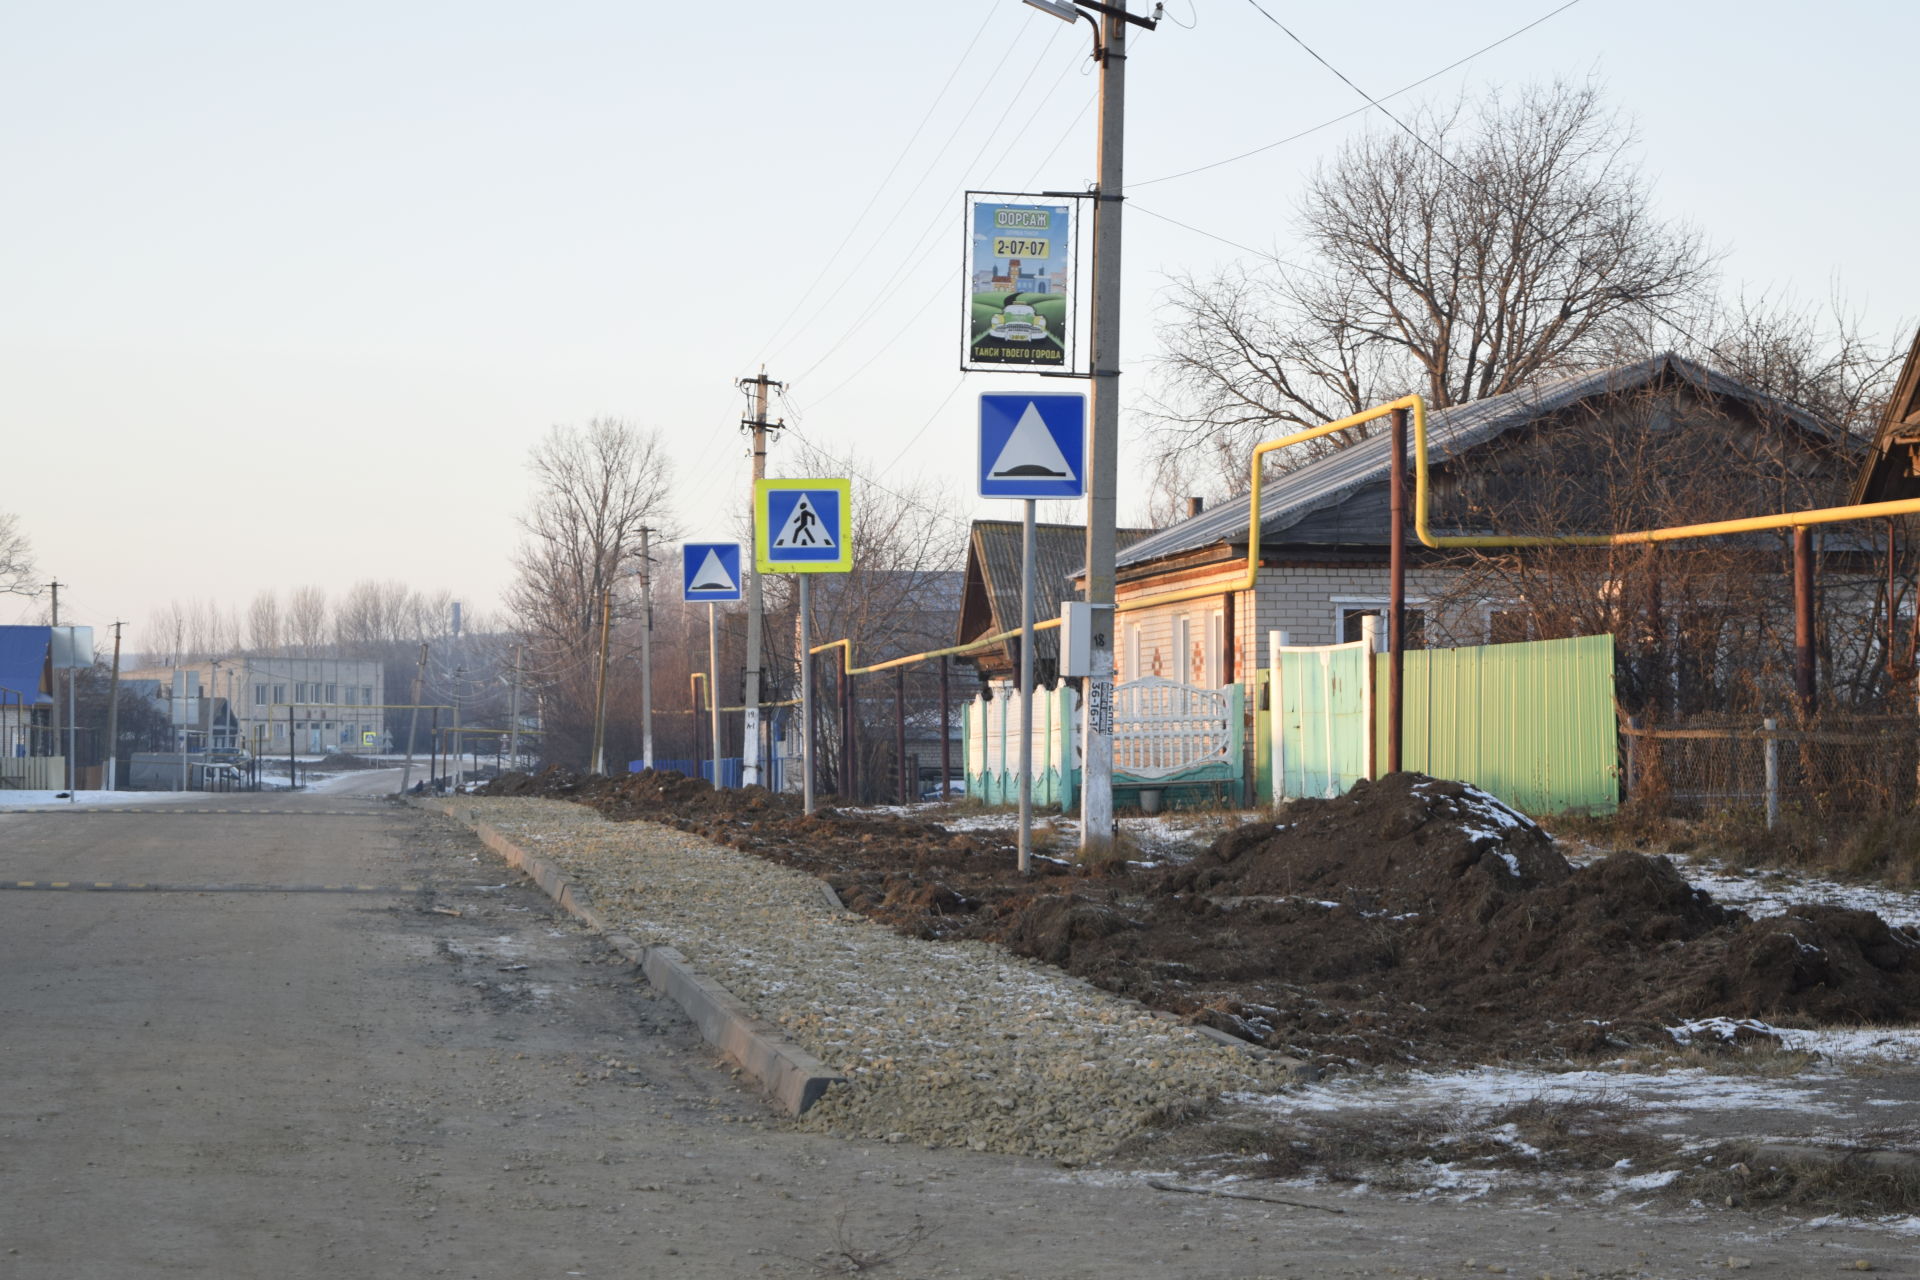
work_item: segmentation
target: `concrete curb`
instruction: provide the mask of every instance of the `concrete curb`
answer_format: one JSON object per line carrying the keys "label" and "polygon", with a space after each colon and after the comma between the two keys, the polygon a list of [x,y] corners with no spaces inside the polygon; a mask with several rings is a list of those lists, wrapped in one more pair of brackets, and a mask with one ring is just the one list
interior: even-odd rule
{"label": "concrete curb", "polygon": [[640,967],[647,979],[676,1003],[699,1028],[704,1039],[728,1057],[791,1115],[801,1115],[823,1096],[830,1085],[846,1081],[811,1054],[786,1039],[776,1027],[755,1017],[736,996],[695,970],[676,949],[665,946],[644,946],[625,934],[614,932],[585,896],[553,864],[517,846],[499,830],[479,820],[476,815],[460,816],[457,801],[413,800],[418,807],[450,819],[468,828],[511,866],[524,872],[557,904],[605,938],[619,952]]}

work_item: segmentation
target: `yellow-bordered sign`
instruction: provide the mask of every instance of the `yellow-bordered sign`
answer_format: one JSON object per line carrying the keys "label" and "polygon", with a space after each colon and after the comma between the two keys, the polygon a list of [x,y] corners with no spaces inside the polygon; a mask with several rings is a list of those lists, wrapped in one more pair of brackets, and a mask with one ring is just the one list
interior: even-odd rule
{"label": "yellow-bordered sign", "polygon": [[755,558],[757,571],[765,573],[843,573],[852,570],[850,481],[846,479],[786,479],[763,479],[755,483]]}

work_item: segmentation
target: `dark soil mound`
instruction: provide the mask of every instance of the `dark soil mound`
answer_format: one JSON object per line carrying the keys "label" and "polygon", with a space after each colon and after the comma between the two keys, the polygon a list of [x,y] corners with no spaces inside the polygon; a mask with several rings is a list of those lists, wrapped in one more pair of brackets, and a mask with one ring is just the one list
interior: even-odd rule
{"label": "dark soil mound", "polygon": [[1920,1018],[1920,941],[1866,912],[1799,906],[1785,916],[1752,921],[1687,884],[1669,860],[1621,852],[1575,869],[1537,825],[1476,788],[1405,772],[1358,785],[1343,798],[1289,803],[1279,823],[1249,823],[1228,831],[1192,862],[1167,871],[1119,866],[1095,876],[1040,858],[1030,878],[1016,873],[1011,844],[900,817],[846,814],[829,807],[806,817],[795,799],[754,788],[716,793],[707,783],[665,771],[607,780],[551,768],[535,778],[506,774],[483,794],[556,796],[591,804],[611,818],[661,821],[821,875],[855,908],[916,936],[989,938],[1121,993],[1272,1046],[1329,1059],[1436,1062],[1607,1051],[1636,1042],[1670,1043],[1665,1026],[1712,1014],[1816,1024]]}

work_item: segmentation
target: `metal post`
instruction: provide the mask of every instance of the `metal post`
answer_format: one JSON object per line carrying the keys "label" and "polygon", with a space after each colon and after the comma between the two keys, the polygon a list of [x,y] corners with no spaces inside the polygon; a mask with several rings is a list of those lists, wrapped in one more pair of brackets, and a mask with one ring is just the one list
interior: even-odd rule
{"label": "metal post", "polygon": [[718,660],[717,604],[709,601],[709,669],[707,689],[710,719],[711,748],[713,764],[713,774],[712,783],[716,790],[722,786],[721,765],[722,745],[720,727],[720,699],[716,696]]}
{"label": "metal post", "polygon": [[[1018,755],[1018,784],[1019,814],[1017,865],[1022,875],[1030,872],[1032,812],[1033,641],[1034,637],[1033,579],[1035,572],[1035,500],[1023,501],[1021,593],[1021,627],[1019,669],[1020,731]],[[1111,823],[1111,793],[1109,788],[1107,818]],[[1090,826],[1092,820],[1083,809],[1083,821]],[[1109,737],[1108,746],[1110,760],[1112,743]],[[1083,838],[1083,851],[1088,846]]]}
{"label": "metal post", "polygon": [[809,574],[798,574],[798,625],[800,662],[802,758],[801,766],[804,813],[811,815],[816,807],[814,764],[815,729],[813,715],[813,663],[811,651]]}
{"label": "metal post", "polygon": [[950,784],[951,762],[950,727],[949,658],[944,654],[940,659],[939,678],[941,766],[940,799],[943,803],[951,798]]}
{"label": "metal post", "polygon": [[438,731],[438,705],[432,707],[432,715],[430,721],[430,789],[437,790],[438,779],[443,773],[440,756],[441,742]]}
{"label": "metal post", "polygon": [[895,737],[897,787],[900,805],[910,804],[912,798],[909,792],[905,745],[906,741],[905,726],[905,666],[895,667]]}
{"label": "metal post", "polygon": [[651,653],[651,639],[653,628],[653,615],[651,589],[650,528],[643,526],[640,530],[642,596],[643,600],[643,626],[641,638],[642,754],[643,768],[651,770],[655,767],[653,724]]}
{"label": "metal post", "polygon": [[450,791],[457,794],[464,780],[464,747],[461,730],[464,672],[464,665],[455,669],[454,678],[452,717],[452,748],[453,754]]}
{"label": "metal post", "polygon": [[[1387,772],[1399,772],[1402,768],[1403,726],[1404,722],[1403,691],[1405,626],[1405,520],[1407,410],[1398,408],[1391,413],[1392,449],[1390,472],[1390,514],[1388,646],[1389,662]],[[1369,652],[1368,675],[1370,680],[1372,657]]]}
{"label": "metal post", "polygon": [[1817,694],[1814,631],[1812,534],[1809,527],[1799,526],[1793,529],[1793,566],[1795,613],[1795,686],[1801,714],[1810,717],[1815,711]]}
{"label": "metal post", "polygon": [[608,643],[610,627],[611,586],[603,589],[601,601],[601,620],[596,685],[590,772],[605,775],[604,744],[606,701],[606,680]]}
{"label": "metal post", "polygon": [[[1091,356],[1093,410],[1088,465],[1086,556],[1086,600],[1095,606],[1090,672],[1085,682],[1081,853],[1085,859],[1105,860],[1113,841],[1113,791],[1112,690],[1114,674],[1111,607],[1116,600],[1116,527],[1119,388],[1124,116],[1127,20],[1124,4],[1102,11],[1098,177],[1094,219],[1094,276]],[[1107,618],[1100,619],[1101,605],[1107,606]]]}
{"label": "metal post", "polygon": [[295,713],[293,705],[289,704],[288,708],[289,726],[289,792],[297,788],[297,754],[295,737],[296,733],[294,717]]}
{"label": "metal post", "polygon": [[1764,744],[1765,790],[1766,826],[1770,830],[1777,826],[1780,808],[1779,781],[1779,758],[1778,739],[1773,735],[1778,726],[1775,718],[1765,718],[1762,723],[1767,735]]}
{"label": "metal post", "polygon": [[[76,668],[69,667],[67,675],[67,686],[68,708],[66,767],[67,789],[70,803],[77,803],[77,786],[78,774],[75,757],[77,742],[76,730],[77,726],[75,690],[77,683]],[[70,664],[73,657],[73,638],[70,631],[68,659]]]}
{"label": "metal post", "polygon": [[416,673],[411,686],[410,710],[401,793],[405,794],[410,787],[418,717],[423,690],[424,673],[430,648],[426,642],[422,642]]}
{"label": "metal post", "polygon": [[[60,695],[61,668],[54,663],[50,670],[52,685],[50,691],[49,721],[51,744],[50,751],[61,751],[61,719],[62,709]],[[62,584],[55,580],[49,584],[51,595],[51,626],[56,629],[60,625],[59,614],[59,589]],[[70,756],[63,763],[63,773],[70,764]]]}
{"label": "metal post", "polygon": [[860,769],[858,765],[858,746],[854,741],[854,694],[852,690],[852,654],[841,644],[841,772],[841,798],[850,804],[860,803]]}
{"label": "metal post", "polygon": [[117,789],[117,732],[118,704],[117,697],[120,666],[122,621],[113,623],[114,631],[114,650],[110,680],[104,781],[106,790],[111,791]]}

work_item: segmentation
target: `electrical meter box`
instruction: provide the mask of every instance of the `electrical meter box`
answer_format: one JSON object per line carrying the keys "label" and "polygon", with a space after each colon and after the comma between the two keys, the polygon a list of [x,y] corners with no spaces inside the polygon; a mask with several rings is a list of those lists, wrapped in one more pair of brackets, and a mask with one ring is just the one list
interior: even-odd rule
{"label": "electrical meter box", "polygon": [[1093,655],[1097,650],[1111,650],[1113,606],[1109,604],[1096,605],[1085,601],[1066,601],[1061,605],[1060,654],[1059,674],[1063,676],[1087,676],[1092,674]]}

